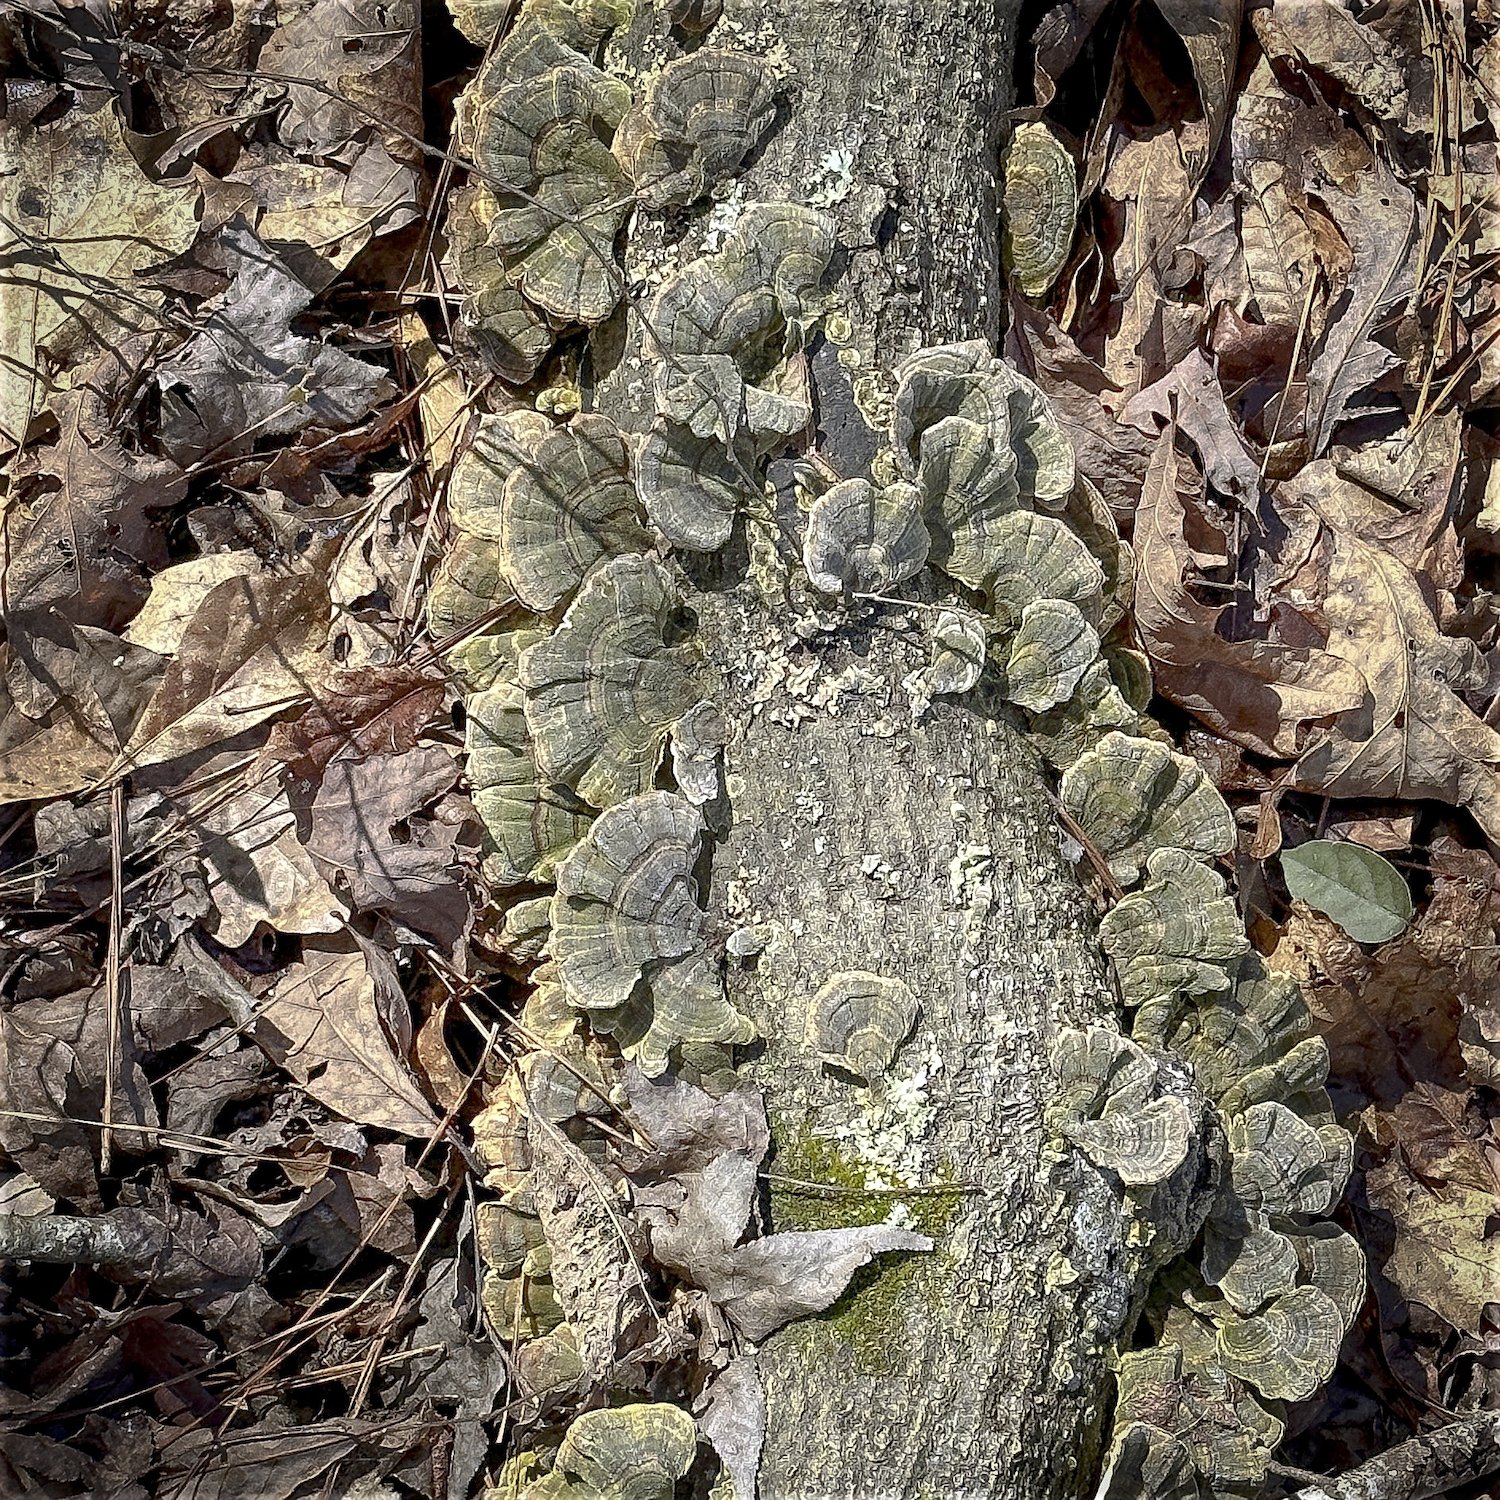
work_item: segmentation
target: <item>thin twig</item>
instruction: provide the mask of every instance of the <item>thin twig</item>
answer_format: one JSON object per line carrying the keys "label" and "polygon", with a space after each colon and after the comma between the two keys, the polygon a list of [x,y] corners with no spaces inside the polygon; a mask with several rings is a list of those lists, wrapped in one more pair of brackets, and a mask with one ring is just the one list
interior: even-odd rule
{"label": "thin twig", "polygon": [[106,1050],[101,1117],[100,1156],[100,1175],[109,1175],[112,1164],[112,1129],[120,1051],[121,1015],[123,1002],[121,976],[124,917],[123,843],[124,837],[125,785],[122,779],[111,787],[110,814],[111,851],[110,856],[111,885],[108,946],[106,964]]}

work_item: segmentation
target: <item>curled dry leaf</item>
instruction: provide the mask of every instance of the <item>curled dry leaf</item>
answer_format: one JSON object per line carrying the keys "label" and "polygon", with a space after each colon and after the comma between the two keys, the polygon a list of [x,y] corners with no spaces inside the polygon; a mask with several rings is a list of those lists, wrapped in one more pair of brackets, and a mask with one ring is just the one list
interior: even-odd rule
{"label": "curled dry leaf", "polygon": [[1372,1205],[1390,1215],[1395,1227],[1395,1246],[1381,1269],[1408,1299],[1430,1308],[1459,1330],[1478,1335],[1486,1306],[1500,1300],[1495,1277],[1492,1226],[1499,1187],[1492,1152],[1472,1137],[1466,1122],[1466,1095],[1419,1083],[1395,1109],[1373,1124],[1377,1143],[1389,1153],[1384,1163],[1369,1169],[1366,1179]]}
{"label": "curled dry leaf", "polygon": [[687,1083],[639,1085],[626,1078],[633,1105],[651,1105],[663,1131],[664,1147],[636,1172],[638,1213],[649,1227],[656,1260],[702,1288],[747,1339],[758,1343],[790,1320],[826,1309],[841,1295],[855,1271],[878,1253],[932,1249],[934,1243],[926,1236],[880,1224],[841,1229],[779,1232],[741,1244],[756,1188],[757,1170],[769,1140],[762,1098],[750,1092],[736,1092],[717,1102]]}
{"label": "curled dry leaf", "polygon": [[261,921],[273,930],[291,934],[326,934],[340,930],[349,912],[319,871],[299,837],[299,823],[287,789],[275,775],[268,775],[227,797],[214,797],[200,815],[196,810],[202,795],[184,797],[177,806],[196,834],[210,897],[219,915],[215,938],[225,948],[238,948],[249,940]]}
{"label": "curled dry leaf", "polygon": [[1331,528],[1327,534],[1327,587],[1321,606],[1329,627],[1328,651],[1360,670],[1368,685],[1369,698],[1359,707],[1336,717],[1332,730],[1307,748],[1295,769],[1297,786],[1335,796],[1416,799],[1428,798],[1467,807],[1487,834],[1500,838],[1500,735],[1471,710],[1460,693],[1486,687],[1490,671],[1473,643],[1441,634],[1417,577],[1390,554],[1351,533]]}
{"label": "curled dry leaf", "polygon": [[1329,325],[1315,350],[1308,375],[1306,429],[1313,457],[1327,449],[1337,424],[1348,415],[1352,400],[1400,362],[1399,356],[1380,341],[1395,309],[1414,293],[1417,209],[1416,196],[1376,157],[1367,168],[1340,185],[1326,181],[1318,191],[1355,255],[1347,290],[1331,310]]}
{"label": "curled dry leaf", "polygon": [[[39,635],[24,641],[12,640],[7,649],[6,679],[0,693],[5,708],[0,719],[0,803],[66,796],[83,790],[104,774],[120,754],[161,675],[162,661],[154,653],[132,646],[105,631],[75,625],[64,642]],[[40,695],[32,690],[43,683],[48,690]]]}
{"label": "curled dry leaf", "polygon": [[1158,7],[1169,25],[1176,31],[1188,53],[1208,126],[1208,138],[1201,160],[1189,162],[1192,176],[1199,180],[1207,170],[1227,118],[1238,55],[1242,8],[1240,0],[1158,0]]}
{"label": "curled dry leaf", "polygon": [[[1269,756],[1291,756],[1301,747],[1306,722],[1358,709],[1365,697],[1365,680],[1357,665],[1334,649],[1282,645],[1272,641],[1230,641],[1217,628],[1226,607],[1201,604],[1190,591],[1196,572],[1211,545],[1222,558],[1224,543],[1202,512],[1190,513],[1181,491],[1182,469],[1170,425],[1156,441],[1136,522],[1137,579],[1136,622],[1151,658],[1156,689],[1230,739]],[[1190,527],[1197,545],[1187,540]]]}
{"label": "curled dry leaf", "polygon": [[34,452],[34,466],[19,460],[15,479],[25,476],[31,482],[17,485],[6,507],[5,602],[12,616],[51,610],[90,626],[115,626],[147,593],[146,572],[166,562],[166,546],[152,513],[178,504],[186,493],[187,480],[175,462],[126,449],[117,407],[131,394],[136,364],[146,356],[147,340],[132,338],[75,374],[73,390],[54,393],[50,403],[61,427],[57,443]]}

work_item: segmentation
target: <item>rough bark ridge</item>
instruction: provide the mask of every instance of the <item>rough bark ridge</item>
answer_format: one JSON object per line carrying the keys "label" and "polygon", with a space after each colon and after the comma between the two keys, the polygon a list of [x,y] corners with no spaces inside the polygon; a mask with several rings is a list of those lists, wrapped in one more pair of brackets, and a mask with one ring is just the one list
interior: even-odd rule
{"label": "rough bark ridge", "polygon": [[[777,678],[764,704],[741,718],[726,757],[734,825],[714,855],[714,905],[728,920],[767,923],[769,945],[730,991],[770,1041],[756,1075],[767,1091],[776,1148],[768,1201],[772,1229],[880,1220],[893,1202],[875,1193],[839,1203],[847,1218],[829,1219],[829,1203],[795,1188],[798,1180],[859,1182],[868,1170],[891,1182],[972,1184],[979,1192],[899,1200],[939,1242],[935,1255],[879,1269],[841,1312],[790,1326],[766,1348],[762,1362],[771,1415],[762,1483],[766,1496],[899,1495],[1054,1497],[1080,1492],[1104,1382],[1099,1353],[1115,1332],[1124,1302],[1079,1305],[1078,1287],[1058,1268],[1089,1263],[1103,1285],[1118,1277],[1119,1202],[1097,1181],[1074,1181],[1068,1162],[1039,1167],[1049,1075],[1045,1039],[1056,1022],[1094,1019],[1111,1008],[1088,917],[1073,874],[1064,867],[1033,753],[1011,728],[941,702],[915,727],[899,678],[926,656],[919,630],[897,631],[888,619],[841,635],[825,652],[787,650],[761,600],[736,595],[703,623],[727,682],[721,702],[751,704]],[[903,978],[921,999],[922,1015],[893,1072],[899,1083],[884,1100],[821,1066],[807,1037],[809,999],[833,971],[855,968]],[[868,683],[798,722],[797,715],[841,680]],[[1099,1223],[1098,1244],[1074,1244],[1076,1224]]]}
{"label": "rough bark ridge", "polygon": [[[731,994],[768,1038],[757,1076],[767,1089],[777,1145],[767,1211],[773,1227],[881,1220],[898,1203],[940,1241],[934,1256],[866,1272],[866,1287],[835,1315],[794,1325],[771,1341],[763,1357],[770,1415],[761,1491],[771,1497],[963,1495],[1055,1500],[1085,1491],[1107,1383],[1103,1360],[1131,1298],[1120,1203],[1090,1168],[1066,1160],[1041,1163],[1049,1033],[1058,1022],[1084,1024],[1114,1010],[1084,898],[1063,860],[1035,756],[1010,725],[944,704],[915,726],[901,677],[927,659],[919,611],[877,606],[833,635],[796,636],[785,523],[776,560],[767,537],[742,584],[694,599],[732,733],[725,757],[730,825],[712,853],[712,905],[727,927],[764,922],[769,942],[753,965],[731,976]],[[853,329],[840,357],[825,343],[810,356],[822,456],[846,476],[860,472],[877,441],[857,416],[897,356],[924,343],[999,333],[996,142],[1009,97],[1016,4],[863,0],[834,8],[808,0],[730,1],[712,44],[784,47],[795,73],[786,118],[736,189],[745,202],[783,198],[823,206],[840,226],[833,274]],[[821,1066],[806,1036],[809,1000],[825,978],[851,968],[904,978],[923,1010],[884,1102]],[[890,1183],[965,1183],[972,1191],[947,1195],[821,1197],[783,1179],[864,1183],[869,1172]],[[641,400],[623,360],[601,390],[601,405],[629,426]],[[625,43],[625,63],[643,71],[668,53],[659,24],[640,23]],[[645,224],[630,249],[661,243]]]}

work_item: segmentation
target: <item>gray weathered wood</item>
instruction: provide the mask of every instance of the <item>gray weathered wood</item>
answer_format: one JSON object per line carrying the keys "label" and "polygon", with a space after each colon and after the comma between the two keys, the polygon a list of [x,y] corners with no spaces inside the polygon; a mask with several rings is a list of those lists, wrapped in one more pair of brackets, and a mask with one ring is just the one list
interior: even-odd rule
{"label": "gray weathered wood", "polygon": [[[1094,1171],[1044,1153],[1048,1037],[1059,1023],[1083,1024],[1113,1011],[1087,900],[1065,861],[1035,755],[1012,724],[942,700],[916,725],[900,678],[927,659],[920,611],[887,605],[859,610],[844,628],[803,641],[794,630],[797,516],[784,484],[777,540],[762,529],[754,564],[732,550],[694,605],[732,736],[725,755],[730,815],[711,853],[711,907],[725,929],[764,923],[769,943],[750,965],[731,965],[731,991],[767,1039],[754,1071],[767,1090],[776,1144],[766,1205],[769,1228],[882,1219],[898,1200],[879,1194],[817,1194],[780,1179],[858,1184],[888,1153],[909,1182],[959,1181],[977,1191],[904,1199],[908,1211],[939,1234],[936,1254],[864,1273],[864,1288],[830,1316],[796,1323],[770,1341],[762,1360],[771,1414],[761,1493],[776,1500],[840,1496],[974,1496],[1056,1500],[1091,1492],[1108,1392],[1107,1353],[1132,1301],[1119,1201]],[[786,118],[742,177],[744,198],[808,201],[834,151],[853,152],[850,191],[831,207],[842,248],[833,265],[862,359],[852,372],[826,345],[810,359],[823,456],[842,474],[858,473],[878,443],[856,414],[852,380],[926,343],[999,334],[1001,303],[996,195],[997,144],[1010,95],[1016,1],[730,0],[713,45],[778,37],[797,75]],[[819,1064],[806,1032],[810,999],[830,973],[856,967],[902,978],[918,993],[923,1013],[893,1072],[928,1075],[882,1123],[872,1123],[871,1096]],[[644,394],[637,363],[610,360],[600,339],[598,403],[637,428]],[[626,64],[643,71],[672,52],[648,16],[623,41]],[[667,228],[642,222],[632,237],[631,258],[659,259]],[[829,694],[840,677],[865,689]]]}

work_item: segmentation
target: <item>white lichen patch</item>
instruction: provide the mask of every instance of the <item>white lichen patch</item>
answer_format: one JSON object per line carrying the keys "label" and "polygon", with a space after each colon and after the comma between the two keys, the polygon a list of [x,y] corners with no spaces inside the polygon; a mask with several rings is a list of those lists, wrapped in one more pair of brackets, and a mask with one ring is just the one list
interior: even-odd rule
{"label": "white lichen patch", "polygon": [[886,685],[885,679],[873,670],[852,664],[834,676],[825,676],[810,693],[809,701],[813,707],[834,716],[838,715],[840,699],[846,693],[863,696],[871,696],[883,690]]}
{"label": "white lichen patch", "polygon": [[923,1185],[931,1169],[929,1139],[938,1109],[928,1089],[933,1079],[943,1072],[943,1061],[935,1040],[924,1043],[911,1043],[902,1055],[902,1070],[887,1075],[879,1089],[859,1088],[853,1091],[854,1105],[850,1118],[826,1135],[838,1143],[842,1151],[864,1166],[864,1187],[872,1192]]}
{"label": "white lichen patch", "polygon": [[715,191],[715,200],[705,220],[704,233],[704,251],[716,251],[721,247],[724,237],[732,232],[738,223],[746,202],[743,180],[735,179],[728,184]]}
{"label": "white lichen patch", "polygon": [[812,185],[806,199],[809,206],[828,210],[845,200],[853,189],[856,151],[847,147],[834,147],[822,157],[810,177]]}
{"label": "white lichen patch", "polygon": [[994,903],[995,891],[995,858],[993,849],[989,844],[961,843],[948,863],[949,892],[952,906],[965,916],[965,942],[972,947],[977,943]]}
{"label": "white lichen patch", "polygon": [[784,39],[779,34],[775,22],[758,13],[754,6],[744,5],[737,7],[727,6],[714,31],[714,41],[717,46],[732,45],[740,49],[759,52],[781,81],[789,80],[794,73],[789,50]]}

